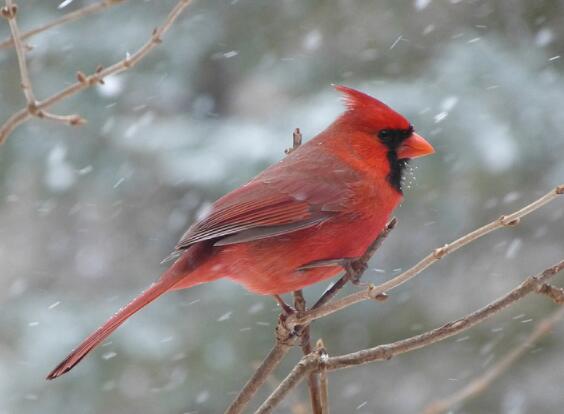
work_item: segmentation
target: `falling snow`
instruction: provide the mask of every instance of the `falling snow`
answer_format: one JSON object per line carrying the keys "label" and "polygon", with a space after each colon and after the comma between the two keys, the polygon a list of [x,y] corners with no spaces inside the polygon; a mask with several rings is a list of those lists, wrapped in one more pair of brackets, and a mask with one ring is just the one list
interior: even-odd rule
{"label": "falling snow", "polygon": [[432,0],[415,0],[414,2],[414,6],[416,10],[420,11],[426,8],[430,5]]}
{"label": "falling snow", "polygon": [[102,355],[102,359],[107,360],[111,359],[117,356],[117,353],[115,352],[110,352],[112,351],[108,352],[107,352]]}
{"label": "falling snow", "polygon": [[218,318],[217,317],[217,321],[222,322],[220,321],[225,321],[231,318],[231,317],[233,313],[234,312],[230,311],[225,313]]}
{"label": "falling snow", "polygon": [[62,9],[66,7],[71,4],[74,0],[64,0],[64,1],[60,3],[57,7],[57,9]]}
{"label": "falling snow", "polygon": [[[561,161],[564,89],[562,12],[541,2],[521,2],[520,9],[501,7],[495,1],[415,0],[408,2],[339,2],[319,8],[311,2],[284,1],[271,8],[239,1],[200,4],[186,12],[139,65],[47,109],[59,115],[79,114],[89,121],[79,129],[38,118],[19,126],[0,149],[0,301],[2,306],[0,349],[0,413],[9,413],[106,411],[150,411],[166,399],[166,411],[185,413],[221,412],[272,344],[279,312],[271,298],[252,295],[229,279],[168,294],[132,318],[60,382],[43,382],[40,377],[92,330],[161,274],[172,262],[158,265],[193,220],[209,215],[211,202],[282,158],[294,127],[300,127],[307,142],[344,109],[330,83],[342,83],[372,94],[403,114],[436,149],[434,156],[409,161],[402,184],[406,197],[394,213],[400,223],[370,263],[365,282],[381,283],[410,267],[434,248],[526,204],[563,181],[564,165]],[[555,203],[524,219],[520,226],[499,231],[453,254],[390,294],[387,303],[362,303],[313,325],[312,339],[322,337],[333,355],[416,335],[479,307],[557,259],[562,247],[564,209]],[[496,363],[537,325],[548,309],[538,297],[501,312],[495,319],[441,345],[376,365],[340,373],[330,379],[331,412],[416,412],[434,398],[451,393]],[[138,9],[127,2],[24,40],[33,48],[26,56],[37,99],[44,99],[72,82],[77,69],[88,73],[134,53],[170,10],[150,1]],[[559,412],[562,405],[555,375],[563,371],[558,328],[483,395],[453,411],[466,413],[479,406],[485,413]],[[21,28],[24,32],[92,3],[61,0],[46,5],[21,2]],[[17,60],[11,49],[0,52],[0,71],[11,76],[3,91],[2,120],[8,119],[25,101],[18,87]],[[309,306],[334,279],[304,289]],[[51,391],[67,380],[80,399]],[[288,410],[304,400],[304,388],[280,410]],[[289,365],[283,365],[275,378],[282,379]]]}
{"label": "falling snow", "polygon": [[96,85],[96,89],[100,95],[109,98],[114,98],[120,95],[124,88],[124,82],[125,76],[109,76],[104,79],[104,83]]}
{"label": "falling snow", "polygon": [[45,180],[46,184],[52,191],[59,192],[65,191],[71,188],[71,186],[76,182],[75,170],[66,159],[67,153],[67,149],[62,145],[54,146],[49,153],[47,158],[47,162]]}
{"label": "falling snow", "polygon": [[518,238],[517,238],[513,240],[512,240],[508,247],[505,255],[507,259],[513,259],[516,257],[520,250],[522,245],[522,240]]}

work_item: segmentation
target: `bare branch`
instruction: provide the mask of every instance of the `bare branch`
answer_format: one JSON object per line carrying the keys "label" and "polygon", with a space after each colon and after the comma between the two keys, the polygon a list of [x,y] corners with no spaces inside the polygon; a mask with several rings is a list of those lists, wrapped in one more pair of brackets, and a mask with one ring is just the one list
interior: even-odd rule
{"label": "bare branch", "polygon": [[296,365],[284,380],[279,385],[266,401],[255,411],[255,414],[265,414],[271,412],[273,408],[278,405],[289,391],[300,382],[303,377],[313,370],[313,368],[317,366],[319,361],[319,354],[315,353],[311,353],[303,357]]}
{"label": "bare branch", "polygon": [[241,413],[261,386],[265,383],[267,379],[272,372],[278,365],[292,346],[278,342],[276,344],[246,384],[238,395],[225,412],[225,414],[237,414]]}
{"label": "bare branch", "polygon": [[60,115],[52,114],[47,112],[39,111],[37,114],[38,117],[73,126],[80,126],[86,123],[86,119],[80,116],[75,114],[71,115]]}
{"label": "bare branch", "polygon": [[299,147],[302,143],[302,136],[301,132],[299,128],[296,128],[293,133],[293,145],[292,147],[285,150],[285,154],[289,154]]}
{"label": "bare branch", "polygon": [[[105,77],[118,74],[133,67],[153,49],[162,42],[162,38],[169,30],[174,22],[182,12],[191,2],[191,0],[180,0],[169,13],[162,26],[154,29],[151,36],[147,42],[133,54],[127,56],[120,61],[104,69],[100,67],[92,74],[88,76],[79,72],[77,75],[78,81],[42,101],[38,101],[35,106],[38,111],[42,111],[71,96],[98,83],[102,82]],[[28,106],[13,114],[0,128],[0,144],[4,142],[12,131],[18,126],[29,119],[33,114]]]}
{"label": "bare branch", "polygon": [[388,359],[396,355],[414,350],[437,342],[467,330],[529,294],[533,292],[540,293],[542,287],[547,280],[553,277],[564,268],[564,259],[562,261],[539,274],[528,278],[517,287],[488,305],[456,321],[448,323],[429,332],[387,345],[382,345],[368,350],[329,359],[326,364],[328,369],[339,369],[362,364],[378,360]]}
{"label": "bare branch", "polygon": [[560,305],[564,304],[564,288],[555,287],[549,284],[544,284],[540,286],[538,292],[547,296],[555,303]]}
{"label": "bare branch", "polygon": [[[20,39],[23,41],[35,35],[50,29],[81,18],[100,11],[124,1],[125,0],[103,0],[68,13],[61,17],[37,28],[21,33]],[[11,37],[0,43],[0,50],[14,46],[13,38]]]}
{"label": "bare branch", "polygon": [[406,271],[382,284],[377,286],[371,285],[366,289],[354,293],[334,302],[325,305],[316,309],[309,310],[301,315],[293,315],[288,318],[287,322],[289,327],[305,324],[343,309],[362,301],[371,300],[408,281],[439,260],[447,255],[472,242],[500,228],[508,226],[513,226],[519,223],[521,218],[549,203],[556,199],[560,195],[564,194],[564,185],[560,185],[545,195],[530,204],[515,212],[508,215],[504,215],[488,224],[473,231],[448,244],[436,249],[415,265]]}
{"label": "bare branch", "polygon": [[[310,372],[307,379],[310,398],[313,414],[323,414],[321,403],[320,387],[317,372]],[[304,355],[309,355],[312,351],[310,336],[310,329],[309,324],[300,329],[301,348]],[[306,302],[302,290],[294,291],[294,306],[297,312],[304,312],[306,309]]]}
{"label": "bare branch", "polygon": [[475,397],[486,389],[513,364],[527,352],[536,342],[549,333],[557,322],[561,320],[564,315],[564,307],[561,306],[549,316],[543,319],[523,342],[509,353],[502,358],[499,362],[461,389],[450,396],[431,403],[423,410],[423,414],[440,414],[444,413],[456,405],[459,405],[465,401]]}
{"label": "bare branch", "polygon": [[316,350],[320,356],[320,360],[319,379],[321,394],[321,410],[322,414],[329,414],[328,379],[328,375],[324,362],[328,357],[327,351],[324,344],[323,339],[318,339],[316,346]]}
{"label": "bare branch", "polygon": [[381,345],[371,348],[339,356],[327,358],[322,361],[319,354],[314,353],[303,357],[290,373],[264,402],[256,413],[264,414],[269,413],[303,377],[313,371],[319,370],[322,362],[324,369],[331,370],[342,369],[382,360],[388,360],[395,356],[427,346],[443,340],[469,329],[533,292],[541,293],[543,284],[564,268],[564,259],[561,262],[535,276],[531,276],[518,286],[506,294],[482,308],[462,318],[422,334],[388,344]]}
{"label": "bare branch", "polygon": [[[85,120],[77,114],[63,116],[52,114],[39,108],[33,90],[32,83],[30,78],[25,55],[26,51],[21,39],[20,31],[16,20],[17,6],[10,0],[6,0],[6,6],[2,8],[1,13],[3,17],[7,19],[11,30],[13,42],[17,56],[22,88],[27,104],[26,110],[29,116],[35,116],[39,118],[46,119],[74,126],[78,126],[84,124]],[[0,143],[2,138],[0,135]]]}
{"label": "bare branch", "polygon": [[35,100],[27,67],[24,47],[20,37],[20,31],[16,20],[17,6],[10,0],[5,0],[5,7],[3,7],[1,11],[2,17],[6,18],[8,22],[17,56],[21,80],[21,86],[28,105],[29,106],[35,105]]}

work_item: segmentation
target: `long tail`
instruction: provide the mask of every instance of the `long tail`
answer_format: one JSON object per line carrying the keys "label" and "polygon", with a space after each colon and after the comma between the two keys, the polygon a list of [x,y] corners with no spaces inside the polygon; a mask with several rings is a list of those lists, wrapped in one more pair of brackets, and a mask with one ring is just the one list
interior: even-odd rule
{"label": "long tail", "polygon": [[52,371],[45,377],[50,380],[58,377],[69,371],[77,364],[92,350],[121,325],[127,319],[135,313],[167,291],[168,287],[159,281],[153,284],[146,290],[121,309],[87,338],[75,349]]}
{"label": "long tail", "polygon": [[[202,258],[203,246],[194,245],[189,249],[164,273],[162,277],[115,314],[88,337],[76,348],[53,370],[47,375],[46,379],[50,380],[58,377],[64,374],[70,370],[77,364],[91,351],[97,346],[131,316],[169,290],[180,280],[185,279],[194,268],[200,263]],[[185,288],[202,282],[194,278],[193,283],[187,284],[186,281],[182,281]]]}

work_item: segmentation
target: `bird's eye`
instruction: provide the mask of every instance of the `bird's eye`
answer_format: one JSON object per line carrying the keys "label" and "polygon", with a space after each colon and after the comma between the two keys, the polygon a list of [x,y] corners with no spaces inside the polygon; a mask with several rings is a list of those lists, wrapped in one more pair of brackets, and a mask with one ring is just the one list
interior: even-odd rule
{"label": "bird's eye", "polygon": [[378,132],[378,138],[385,144],[389,146],[391,145],[398,146],[404,140],[408,138],[412,135],[413,131],[413,127],[409,126],[408,128],[404,129],[383,129]]}
{"label": "bird's eye", "polygon": [[391,130],[387,129],[383,129],[378,133],[378,137],[383,140],[388,140],[392,138],[393,136],[393,134]]}

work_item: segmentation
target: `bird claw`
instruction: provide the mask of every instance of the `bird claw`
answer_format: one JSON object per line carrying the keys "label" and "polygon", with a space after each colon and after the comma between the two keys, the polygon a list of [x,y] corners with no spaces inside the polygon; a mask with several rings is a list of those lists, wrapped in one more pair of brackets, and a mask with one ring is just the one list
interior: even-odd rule
{"label": "bird claw", "polygon": [[366,262],[359,258],[352,259],[343,259],[344,261],[343,267],[347,273],[352,284],[357,286],[361,285],[361,280],[360,282],[361,277],[368,267]]}

